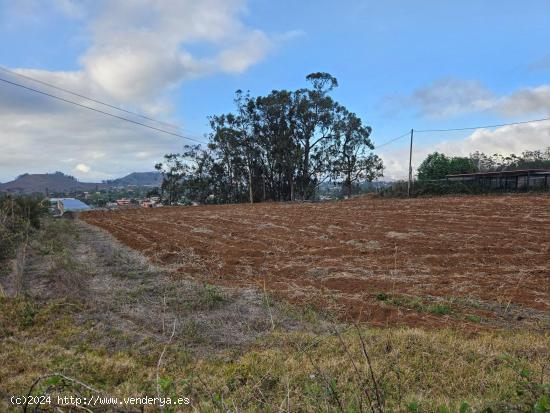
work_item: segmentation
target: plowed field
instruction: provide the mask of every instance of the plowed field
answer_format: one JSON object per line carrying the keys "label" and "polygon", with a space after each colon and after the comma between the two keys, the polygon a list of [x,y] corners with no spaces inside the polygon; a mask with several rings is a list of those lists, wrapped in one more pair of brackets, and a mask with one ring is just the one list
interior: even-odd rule
{"label": "plowed field", "polygon": [[521,328],[550,329],[550,197],[539,195],[451,197],[412,199],[389,199],[367,198],[325,203],[267,203],[263,204],[132,209],[117,211],[94,211],[81,214],[81,219],[108,231],[125,244],[142,252],[154,262],[172,270],[175,276],[190,276],[212,283],[228,285],[254,285],[290,302],[326,311],[341,318],[371,322],[378,325],[397,324],[432,326],[456,325],[473,329],[494,328]]}

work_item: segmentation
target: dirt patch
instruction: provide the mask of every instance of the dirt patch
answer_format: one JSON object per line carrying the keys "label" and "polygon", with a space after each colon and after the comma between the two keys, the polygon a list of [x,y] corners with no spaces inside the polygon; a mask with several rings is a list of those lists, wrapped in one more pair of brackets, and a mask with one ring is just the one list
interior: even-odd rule
{"label": "dirt patch", "polygon": [[[292,330],[305,326],[266,294],[253,288],[238,288],[230,286],[214,286],[206,281],[180,276],[156,265],[139,253],[121,244],[104,231],[77,220],[73,222],[52,221],[51,227],[44,230],[40,239],[34,240],[28,252],[23,281],[23,294],[39,302],[75,306],[79,322],[89,327],[89,333],[97,337],[98,343],[114,351],[125,349],[144,342],[165,342],[174,324],[176,329],[174,341],[200,352],[208,352],[214,349],[245,346],[251,344],[264,335],[273,331]],[[11,291],[10,278],[5,276],[3,283],[6,291]],[[197,256],[187,256],[187,262],[192,262]]]}
{"label": "dirt patch", "polygon": [[418,231],[408,232],[402,232],[390,231],[385,234],[387,236],[386,237],[395,239],[404,240],[417,236],[423,235],[423,233]]}
{"label": "dirt patch", "polygon": [[[293,203],[136,209],[117,212],[94,211],[80,215],[83,220],[108,231],[125,244],[144,253],[156,264],[165,265],[178,276],[192,275],[195,279],[220,285],[264,288],[292,301],[336,310],[346,318],[365,320],[378,324],[399,323],[430,326],[475,324],[480,310],[472,302],[483,303],[483,317],[479,327],[493,326],[550,328],[550,197],[538,195],[451,197],[415,199],[358,199],[340,202],[299,204]],[[452,315],[433,315],[406,308],[398,308],[376,299],[377,293],[402,294],[419,298],[436,297],[450,302],[453,309]],[[183,251],[191,252],[196,259],[180,261],[161,255],[168,252],[177,255]],[[511,308],[522,309],[527,316],[519,320],[508,317]],[[208,228],[208,233],[190,231],[190,228]],[[397,313],[411,313],[411,317],[393,317]],[[531,318],[529,310],[537,311],[537,317]],[[334,277],[335,272],[346,276]]]}

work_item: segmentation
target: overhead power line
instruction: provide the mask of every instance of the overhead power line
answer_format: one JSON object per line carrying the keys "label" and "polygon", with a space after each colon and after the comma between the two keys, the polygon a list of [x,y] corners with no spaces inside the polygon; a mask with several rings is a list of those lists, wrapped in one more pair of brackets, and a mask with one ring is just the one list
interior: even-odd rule
{"label": "overhead power line", "polygon": [[[424,129],[420,130],[414,129],[414,133],[440,132],[463,131],[467,130],[471,130],[509,126],[525,124],[541,122],[550,121],[550,118],[540,118],[531,120],[514,122],[497,124],[487,125],[468,127],[455,128],[439,129]],[[391,139],[377,146],[373,149],[378,149],[399,140],[409,136],[410,132],[407,132],[397,137],[392,139]]]}
{"label": "overhead power line", "polygon": [[507,123],[488,125],[479,126],[471,127],[453,128],[445,129],[437,129],[413,130],[418,133],[431,132],[442,132],[459,131],[470,130],[490,128],[494,128],[508,126],[540,122],[546,121],[550,121],[550,118],[542,118],[540,119],[536,119],[532,120],[522,121]]}
{"label": "overhead power line", "polygon": [[[87,109],[137,125],[141,126],[163,133],[204,144],[206,144],[206,142],[181,134],[169,131],[117,115],[67,99],[5,79],[0,78],[0,81],[18,87],[55,99]],[[150,121],[165,125],[170,127],[179,128],[178,126],[143,115],[139,113],[124,109],[108,103],[89,97],[32,77],[24,75],[0,66],[0,70],[5,72],[70,94],[113,109],[137,116]],[[457,128],[413,130],[418,133],[462,131],[509,126],[547,121],[550,121],[550,117],[530,120],[506,123]],[[403,134],[374,147],[375,150],[391,144],[412,134],[409,130]],[[411,144],[411,155],[412,153],[412,142]]]}
{"label": "overhead power line", "polygon": [[390,144],[407,136],[411,133],[409,131],[395,138],[389,140],[382,144],[375,146],[374,149],[378,149],[382,147]]}
{"label": "overhead power line", "polygon": [[206,142],[187,136],[177,133],[169,131],[159,128],[140,122],[117,115],[95,108],[67,99],[33,88],[14,82],[10,81],[6,79],[0,78],[0,81],[4,82],[13,86],[19,87],[24,89],[30,91],[44,95],[51,98],[55,99],[87,109],[91,110],[98,113],[105,115],[137,125],[141,126],[160,132],[170,135],[197,142],[202,144],[206,144]]}
{"label": "overhead power line", "polygon": [[167,126],[175,128],[180,129],[179,126],[166,122],[149,117],[136,112],[121,108],[115,105],[110,104],[81,94],[56,85],[34,78],[30,76],[19,73],[1,66],[0,65],[0,70],[15,76],[41,84],[64,92],[105,106],[123,112],[137,116],[141,118],[161,124]]}

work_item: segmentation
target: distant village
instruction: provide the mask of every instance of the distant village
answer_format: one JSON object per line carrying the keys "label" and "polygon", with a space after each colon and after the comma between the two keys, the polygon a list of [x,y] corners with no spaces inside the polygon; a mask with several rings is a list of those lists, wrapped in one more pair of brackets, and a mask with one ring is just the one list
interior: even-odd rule
{"label": "distant village", "polygon": [[[90,192],[86,191],[74,194],[73,197],[62,195],[48,198],[50,210],[54,216],[60,216],[68,212],[78,212],[92,209],[101,210],[109,210],[131,208],[154,208],[162,206],[160,196],[139,196],[140,192],[138,188],[134,189],[129,188],[122,191],[100,191]],[[113,199],[113,195],[117,192],[121,192],[132,195],[133,191],[138,192],[138,196],[123,196]]]}
{"label": "distant village", "polygon": [[102,206],[93,205],[86,202],[89,196],[89,193],[84,193],[83,200],[77,198],[67,197],[58,197],[48,198],[49,206],[52,215],[57,216],[61,216],[68,212],[79,212],[92,209],[107,210],[134,208],[150,208],[161,207],[160,197],[140,198],[121,198],[111,202],[107,202]]}

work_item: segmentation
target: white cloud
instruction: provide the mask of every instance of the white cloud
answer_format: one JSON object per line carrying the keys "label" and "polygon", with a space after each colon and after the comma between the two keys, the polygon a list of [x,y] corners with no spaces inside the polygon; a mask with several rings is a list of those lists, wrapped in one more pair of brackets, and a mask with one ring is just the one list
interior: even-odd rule
{"label": "white cloud", "polygon": [[[406,148],[399,147],[397,148],[384,150],[378,154],[382,158],[384,165],[384,175],[383,180],[398,180],[408,178],[408,170],[409,150]],[[415,158],[420,155],[415,150]]]}
{"label": "white cloud", "polygon": [[[403,108],[404,103],[418,108],[421,115],[434,118],[447,118],[462,114],[484,111],[492,112],[505,117],[540,114],[550,114],[550,84],[545,84],[534,87],[521,88],[507,95],[498,95],[476,81],[451,78],[445,78],[436,81],[429,85],[418,89],[407,99],[399,99],[400,104]],[[394,106],[396,98],[392,98]]]}
{"label": "white cloud", "polygon": [[[434,82],[430,85],[417,90],[404,101],[419,108],[421,114],[427,117],[446,118],[463,114],[484,111],[499,116],[502,120],[493,123],[507,123],[541,117],[550,116],[550,84],[545,84],[534,87],[522,88],[505,95],[497,95],[478,82],[447,78]],[[454,156],[467,156],[476,150],[491,155],[497,153],[504,155],[513,153],[519,154],[526,150],[545,149],[550,146],[550,121],[542,122],[507,126],[491,129],[479,129],[462,139],[440,141],[432,146],[422,145],[422,139],[428,135],[418,135],[413,156],[413,165],[418,165],[429,153],[437,151]],[[408,151],[405,147],[395,149],[389,147],[383,149],[381,155],[386,165],[386,179],[405,179],[408,175]]]}
{"label": "white cloud", "polygon": [[408,101],[419,108],[422,114],[431,117],[449,117],[463,113],[488,109],[493,105],[493,93],[484,87],[480,82],[468,80],[463,80],[452,78],[446,78],[435,81],[428,86],[415,90]]}
{"label": "white cloud", "polygon": [[[68,105],[47,101],[51,110],[36,111],[32,104],[27,110],[21,106],[14,109],[9,108],[9,103],[0,98],[0,122],[3,126],[1,139],[3,149],[0,153],[0,169],[5,181],[25,172],[34,173],[52,172],[59,170],[71,173],[78,178],[88,181],[116,178],[133,171],[152,170],[154,164],[166,153],[181,150],[183,140],[158,133],[92,112]],[[19,122],[12,122],[16,116]],[[34,95],[27,97],[32,100]]]}
{"label": "white cloud", "polygon": [[223,70],[230,73],[239,73],[243,72],[256,62],[262,60],[272,47],[272,42],[265,34],[260,31],[255,31],[242,43],[235,47],[226,50],[221,53],[219,59],[220,65]]}
{"label": "white cloud", "polygon": [[[450,140],[439,142],[433,145],[423,145],[418,137],[413,153],[413,170],[417,167],[428,154],[437,151],[452,156],[466,156],[477,151],[483,152],[489,155],[497,153],[507,155],[512,153],[519,154],[527,150],[545,149],[550,146],[550,121],[501,127],[494,129],[478,129],[463,139],[450,141]],[[380,153],[386,167],[385,179],[405,179],[408,175],[408,159],[409,153],[408,148],[389,148]]]}
{"label": "white cloud", "polygon": [[75,170],[79,172],[85,173],[85,174],[89,172],[91,168],[87,165],[82,163],[80,163],[76,165],[74,169]]}
{"label": "white cloud", "polygon": [[497,100],[494,105],[495,109],[506,116],[519,116],[527,114],[541,114],[543,115],[550,114],[550,85],[542,85],[537,87],[521,89],[507,96],[505,96]]}
{"label": "white cloud", "polygon": [[[102,0],[96,1],[48,0],[49,7],[68,18],[80,20],[89,45],[81,54],[78,69],[73,71],[54,71],[19,68],[16,72],[101,100],[117,104],[126,109],[139,111],[151,116],[163,118],[170,116],[173,107],[171,95],[175,88],[185,80],[217,73],[241,73],[265,58],[276,44],[296,36],[296,32],[273,37],[257,29],[248,27],[242,22],[245,0]],[[0,139],[3,149],[0,153],[0,177],[5,180],[24,172],[42,172],[59,170],[68,165],[76,177],[88,180],[111,178],[130,171],[150,169],[165,153],[180,150],[183,141],[138,127],[41,96],[7,86],[0,96],[0,122],[4,125]],[[33,0],[20,0],[7,7],[10,16],[18,22],[25,20],[33,23],[41,21],[44,2]],[[56,95],[103,110],[112,110],[55,89]],[[16,81],[51,92],[47,87],[12,77]],[[202,55],[193,54],[190,48],[202,44],[206,46]]]}
{"label": "white cloud", "polygon": [[[244,9],[244,0],[194,0],[172,1],[138,0],[131,2],[121,0],[99,1],[92,7],[90,3],[76,3],[69,0],[51,0],[58,9],[73,17],[90,16],[87,28],[91,44],[80,58],[81,69],[73,72],[26,71],[28,75],[33,75],[61,86],[99,94],[119,103],[145,107],[152,101],[161,100],[176,86],[184,80],[218,72],[239,73],[265,58],[276,43],[295,36],[296,32],[292,31],[286,36],[276,36],[272,38],[260,30],[248,28],[241,23],[240,16]],[[211,55],[198,57],[186,50],[186,45],[199,42],[209,43],[212,47]],[[18,12],[30,15],[39,15],[39,2],[28,0],[17,7]]]}
{"label": "white cloud", "polygon": [[544,149],[550,146],[550,122],[535,123],[501,127],[493,130],[487,129],[480,129],[475,131],[462,142],[457,143],[442,143],[439,147],[443,150],[447,149],[453,153],[461,155],[466,155],[472,152],[477,151],[484,152],[488,154],[500,153],[501,154],[520,153],[526,150]]}

